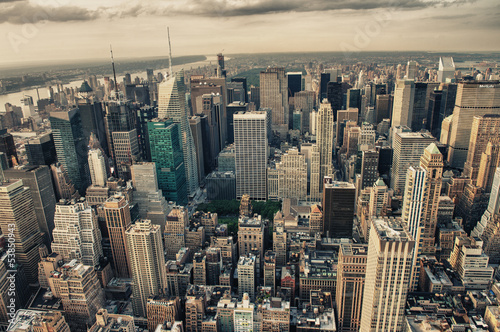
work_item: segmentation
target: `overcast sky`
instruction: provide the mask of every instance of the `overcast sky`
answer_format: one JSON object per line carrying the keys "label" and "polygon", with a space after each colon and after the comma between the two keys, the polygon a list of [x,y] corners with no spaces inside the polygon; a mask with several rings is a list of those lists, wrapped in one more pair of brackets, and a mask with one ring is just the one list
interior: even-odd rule
{"label": "overcast sky", "polygon": [[500,1],[494,0],[183,0],[0,0],[0,61],[3,65],[13,62],[24,62],[65,59],[105,58],[109,57],[109,44],[113,44],[115,58],[168,55],[166,25],[170,28],[174,56],[195,54],[238,53],[320,51],[387,50],[470,51],[500,51]]}

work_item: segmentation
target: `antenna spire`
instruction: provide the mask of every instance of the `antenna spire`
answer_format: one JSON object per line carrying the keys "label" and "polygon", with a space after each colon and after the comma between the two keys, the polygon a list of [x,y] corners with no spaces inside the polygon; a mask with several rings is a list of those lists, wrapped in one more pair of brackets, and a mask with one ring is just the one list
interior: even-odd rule
{"label": "antenna spire", "polygon": [[117,81],[115,67],[113,53],[112,49],[112,45],[110,45],[110,49],[112,65],[113,73],[114,76],[115,90],[117,100],[119,96],[118,87],[118,83]]}
{"label": "antenna spire", "polygon": [[167,26],[168,41],[169,45],[169,76],[171,77],[173,76],[172,67],[172,59],[171,44],[169,31],[169,27]]}

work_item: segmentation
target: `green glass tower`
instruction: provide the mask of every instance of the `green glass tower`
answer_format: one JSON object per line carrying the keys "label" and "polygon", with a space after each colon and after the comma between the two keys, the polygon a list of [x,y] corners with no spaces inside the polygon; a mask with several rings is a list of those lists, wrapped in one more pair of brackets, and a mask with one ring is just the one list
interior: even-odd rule
{"label": "green glass tower", "polygon": [[148,123],[148,135],[151,154],[151,159],[156,165],[158,180],[158,184],[166,199],[170,201],[174,201],[179,205],[187,205],[187,186],[183,152],[181,145],[181,140],[179,135],[178,124],[169,119],[156,119]]}

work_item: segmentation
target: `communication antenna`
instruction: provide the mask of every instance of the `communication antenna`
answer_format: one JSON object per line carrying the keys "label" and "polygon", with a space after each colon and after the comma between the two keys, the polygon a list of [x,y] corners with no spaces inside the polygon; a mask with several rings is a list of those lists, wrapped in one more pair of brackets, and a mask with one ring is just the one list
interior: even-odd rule
{"label": "communication antenna", "polygon": [[169,47],[169,76],[171,77],[173,76],[172,67],[172,59],[171,44],[169,31],[169,27],[167,26],[168,41]]}
{"label": "communication antenna", "polygon": [[114,78],[116,98],[118,99],[119,95],[118,90],[118,84],[116,76],[115,66],[113,54],[112,47],[112,45],[110,45],[110,49],[112,65],[113,72]]}

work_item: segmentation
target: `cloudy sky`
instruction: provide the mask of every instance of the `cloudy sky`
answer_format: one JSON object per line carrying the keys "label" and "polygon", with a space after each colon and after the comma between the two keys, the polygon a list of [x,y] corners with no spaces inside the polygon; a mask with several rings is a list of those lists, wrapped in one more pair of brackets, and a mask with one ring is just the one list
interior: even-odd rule
{"label": "cloudy sky", "polygon": [[0,64],[52,60],[103,59],[108,57],[110,43],[117,58],[168,55],[166,26],[170,27],[174,56],[195,54],[236,53],[319,51],[394,50],[465,51],[500,51],[500,2],[496,0],[154,0],[0,0]]}

